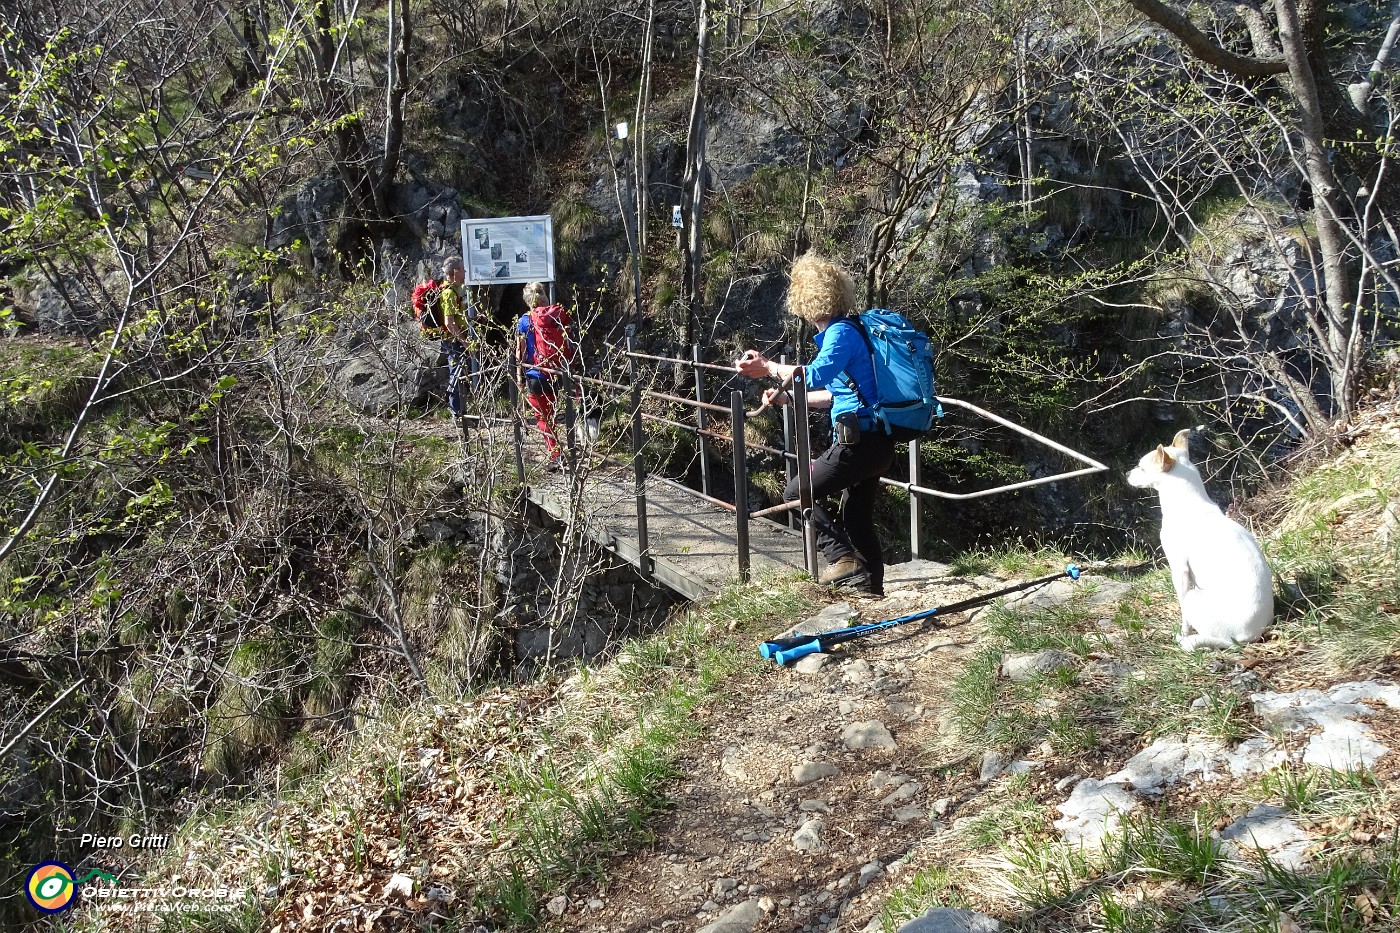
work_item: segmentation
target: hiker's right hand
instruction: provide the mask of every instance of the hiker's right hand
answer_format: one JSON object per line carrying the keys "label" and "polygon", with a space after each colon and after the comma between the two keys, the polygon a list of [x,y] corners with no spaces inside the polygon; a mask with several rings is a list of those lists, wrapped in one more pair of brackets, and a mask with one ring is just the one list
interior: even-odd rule
{"label": "hiker's right hand", "polygon": [[771,388],[764,391],[762,398],[762,404],[769,407],[776,406],[780,407],[787,405],[790,401],[789,393],[785,390],[776,388]]}
{"label": "hiker's right hand", "polygon": [[745,352],[736,363],[736,369],[742,374],[750,378],[762,378],[768,376],[770,361],[759,351],[750,349]]}

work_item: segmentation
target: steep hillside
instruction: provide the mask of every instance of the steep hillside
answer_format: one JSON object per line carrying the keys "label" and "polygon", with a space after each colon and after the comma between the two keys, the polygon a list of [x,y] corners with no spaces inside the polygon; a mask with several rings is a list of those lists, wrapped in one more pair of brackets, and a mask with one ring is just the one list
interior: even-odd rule
{"label": "steep hillside", "polygon": [[[805,618],[808,632],[945,605],[971,594],[1063,569],[1064,555],[1009,550],[945,565],[925,561],[891,567],[885,600],[848,600],[809,585],[767,580],[687,611],[657,635],[627,643],[610,662],[390,713],[328,756],[321,770],[225,812],[196,814],[163,857],[138,862],[146,882],[246,887],[239,919],[209,913],[198,928],[250,930],[539,928],[561,930],[893,930],[928,911],[922,930],[1001,922],[1003,930],[1373,930],[1393,928],[1400,911],[1400,621],[1396,568],[1400,482],[1400,417],[1390,400],[1366,412],[1345,447],[1245,507],[1278,575],[1279,614],[1264,641],[1233,651],[1182,654],[1170,638],[1179,621],[1167,574],[1134,554],[970,614],[931,618],[780,668],[757,657],[756,644]],[[140,918],[86,910],[75,916],[78,929],[140,929]]]}
{"label": "steep hillside", "polygon": [[[788,745],[746,753],[744,735],[799,733],[860,711],[891,731],[909,803],[959,820],[1007,783],[965,784],[988,744],[1028,762],[1043,742],[1096,782],[1163,730],[1196,723],[1222,742],[1257,724],[1229,675],[1178,658],[1161,638],[1171,615],[1160,575],[1109,580],[1134,587],[1113,611],[967,621],[970,644],[899,656],[931,633],[853,647],[804,680],[757,663],[752,645],[831,597],[789,579],[735,592],[642,640],[674,602],[571,520],[544,520],[522,491],[541,472],[535,431],[517,463],[512,380],[523,279],[552,277],[601,394],[608,454],[630,459],[630,391],[653,387],[643,461],[659,478],[700,485],[684,366],[634,366],[625,334],[651,355],[727,363],[751,345],[796,359],[811,351],[810,328],[783,312],[790,263],[811,249],[850,269],[864,304],[904,311],[936,344],[939,389],[1122,467],[1181,424],[1211,424],[1210,490],[1242,499],[1310,451],[1370,443],[1356,414],[1393,390],[1397,308],[1391,8],[1371,2],[1245,5],[809,0],[778,3],[443,0],[196,5],[180,0],[8,3],[0,40],[0,885],[0,926],[33,922],[35,888],[111,890],[99,873],[237,886],[237,911],[182,920],[192,929],[604,923],[649,925],[647,840],[660,831],[710,853],[733,887],[686,873],[684,910],[710,917],[794,873],[761,919],[769,925],[861,922],[893,887],[894,868],[848,897],[831,838],[794,861],[780,770],[749,770],[749,759],[788,760]],[[1275,533],[1286,610],[1273,640],[1248,652],[1276,690],[1315,682],[1326,661],[1389,657],[1392,592],[1370,525],[1392,546],[1390,478],[1359,484],[1360,458],[1251,501],[1244,512]],[[1151,505],[1104,474],[927,508],[923,554],[947,561],[978,546],[1011,555],[998,565],[914,568],[909,593],[858,610],[879,617],[1028,574],[1151,539]],[[475,334],[465,422],[445,413],[448,348],[416,325],[408,296],[463,251],[463,219],[549,215],[555,267],[474,282]],[[1059,454],[953,412],[923,447],[923,470],[955,493],[1052,475]],[[891,866],[931,837],[933,823],[871,816],[845,846]],[[1015,652],[1041,640],[1082,660],[1027,688],[994,679],[988,645]],[[786,481],[770,412],[747,461],[755,509]],[[828,732],[799,747],[837,762],[850,801],[882,753],[848,749]],[[729,848],[686,834],[718,819],[732,836],[742,798],[769,810]],[[1009,920],[1022,908],[969,882],[960,897]],[[882,497],[877,522],[904,537],[900,493]],[[1077,678],[1130,714],[1073,701]],[[710,399],[737,387],[752,405],[762,384],[713,378]],[[919,671],[933,658],[949,692],[924,695]],[[1115,679],[1121,649],[1161,663]],[[1036,796],[1011,807],[1048,838]],[[92,929],[120,922],[86,905],[76,919]],[[886,666],[861,693],[859,660]],[[52,859],[90,876],[67,887]],[[776,730],[761,695],[794,719]]]}

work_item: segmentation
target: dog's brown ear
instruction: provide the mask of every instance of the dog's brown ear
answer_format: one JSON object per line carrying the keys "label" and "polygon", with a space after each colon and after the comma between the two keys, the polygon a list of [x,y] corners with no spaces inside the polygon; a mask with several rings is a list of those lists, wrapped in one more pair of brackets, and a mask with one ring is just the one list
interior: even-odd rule
{"label": "dog's brown ear", "polygon": [[1189,451],[1189,440],[1193,430],[1188,428],[1180,431],[1176,433],[1170,446],[1185,451]]}
{"label": "dog's brown ear", "polygon": [[1163,445],[1158,445],[1153,459],[1154,463],[1161,472],[1169,472],[1176,465],[1176,461],[1166,450]]}

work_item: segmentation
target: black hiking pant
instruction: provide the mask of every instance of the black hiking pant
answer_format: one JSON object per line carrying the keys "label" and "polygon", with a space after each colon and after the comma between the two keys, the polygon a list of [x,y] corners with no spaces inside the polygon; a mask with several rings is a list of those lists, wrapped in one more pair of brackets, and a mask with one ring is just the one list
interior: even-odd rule
{"label": "black hiking pant", "polygon": [[[818,545],[829,563],[854,553],[863,561],[869,573],[871,590],[878,593],[883,589],[884,561],[874,522],[874,505],[881,487],[880,478],[893,462],[895,454],[895,441],[883,433],[873,430],[862,433],[859,443],[852,445],[835,443],[812,463],[813,520]],[[835,520],[821,503],[822,498],[841,493],[840,520]],[[793,477],[784,490],[785,502],[799,499],[798,478]]]}

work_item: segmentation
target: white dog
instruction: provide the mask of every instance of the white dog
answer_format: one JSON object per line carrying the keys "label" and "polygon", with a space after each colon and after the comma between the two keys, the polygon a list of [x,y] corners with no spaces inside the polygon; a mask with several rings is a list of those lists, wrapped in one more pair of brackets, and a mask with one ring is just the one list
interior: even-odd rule
{"label": "white dog", "polygon": [[1273,594],[1271,570],[1256,540],[1245,528],[1226,516],[1208,496],[1196,467],[1190,462],[1187,446],[1190,430],[1178,432],[1170,447],[1160,446],[1144,456],[1126,478],[1132,486],[1157,490],[1162,513],[1161,542],[1171,571],[1183,618],[1178,644],[1187,651],[1202,647],[1225,648],[1259,639],[1273,618]]}

